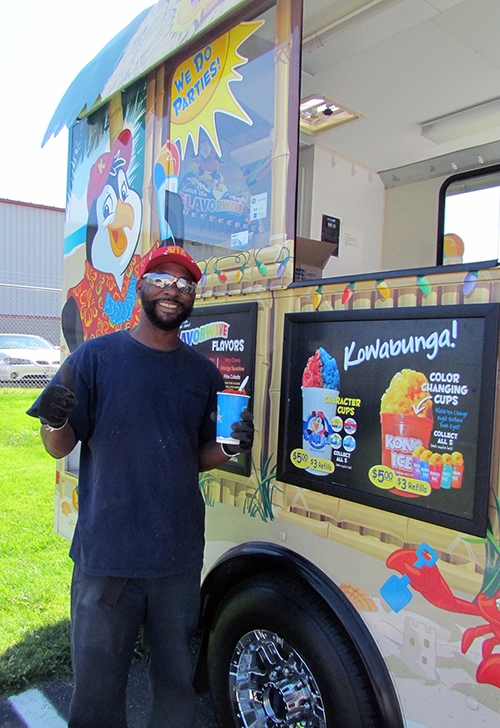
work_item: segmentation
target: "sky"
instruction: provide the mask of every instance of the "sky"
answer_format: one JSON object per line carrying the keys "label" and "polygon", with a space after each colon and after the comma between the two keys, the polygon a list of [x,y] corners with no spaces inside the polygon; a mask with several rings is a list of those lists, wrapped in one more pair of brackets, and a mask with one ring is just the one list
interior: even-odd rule
{"label": "sky", "polygon": [[65,198],[68,135],[66,128],[41,147],[43,137],[54,112],[65,91],[80,71],[114,36],[143,10],[155,4],[155,0],[0,0],[0,7],[0,198],[64,208]]}

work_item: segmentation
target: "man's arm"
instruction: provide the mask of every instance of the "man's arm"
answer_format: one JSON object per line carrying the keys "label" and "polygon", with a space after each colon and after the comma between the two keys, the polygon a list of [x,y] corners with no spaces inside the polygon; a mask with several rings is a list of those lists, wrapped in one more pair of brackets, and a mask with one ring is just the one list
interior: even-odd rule
{"label": "man's arm", "polygon": [[243,452],[250,452],[253,444],[254,434],[253,414],[246,408],[242,414],[240,421],[232,424],[232,437],[240,443],[223,445],[215,441],[208,441],[200,447],[199,470],[204,471],[212,469],[222,465],[233,455]]}
{"label": "man's arm", "polygon": [[205,443],[200,447],[199,456],[199,471],[205,471],[218,467],[224,464],[229,460],[229,456],[223,452],[221,445],[215,441],[209,441]]}
{"label": "man's arm", "polygon": [[69,454],[77,444],[77,438],[73,429],[68,420],[71,412],[78,402],[74,389],[72,369],[66,361],[61,367],[60,371],[61,379],[67,383],[50,385],[45,389],[40,397],[38,407],[38,416],[42,424],[41,435],[44,446],[47,452],[55,458],[62,458]]}
{"label": "man's arm", "polygon": [[61,458],[67,456],[74,448],[77,442],[75,434],[70,424],[66,423],[61,429],[54,429],[47,425],[42,425],[40,432],[45,449],[53,458]]}

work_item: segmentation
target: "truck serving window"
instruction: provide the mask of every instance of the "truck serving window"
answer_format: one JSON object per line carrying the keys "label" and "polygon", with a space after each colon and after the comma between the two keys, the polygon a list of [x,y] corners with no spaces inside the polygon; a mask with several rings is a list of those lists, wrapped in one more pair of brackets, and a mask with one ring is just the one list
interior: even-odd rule
{"label": "truck serving window", "polygon": [[451,176],[441,187],[439,199],[438,238],[437,265],[447,265],[461,263],[474,263],[484,261],[496,261],[499,256],[500,214],[500,164],[486,168]]}
{"label": "truck serving window", "polygon": [[[170,95],[170,142],[175,144],[178,155],[167,183],[165,206],[165,218],[173,238],[181,237],[187,249],[199,259],[201,253],[195,246],[204,245],[202,256],[209,254],[221,256],[269,244],[272,191],[271,161],[274,141],[275,72],[275,7],[253,20],[239,24],[209,43],[205,44],[178,64],[171,77],[168,88]],[[195,128],[191,122],[195,116],[199,121]]]}

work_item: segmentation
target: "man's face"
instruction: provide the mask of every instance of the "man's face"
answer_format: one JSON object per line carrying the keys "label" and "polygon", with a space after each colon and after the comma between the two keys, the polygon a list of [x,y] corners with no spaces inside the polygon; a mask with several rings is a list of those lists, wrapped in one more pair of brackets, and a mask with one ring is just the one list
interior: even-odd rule
{"label": "man's face", "polygon": [[[166,331],[176,330],[190,315],[194,305],[195,294],[189,294],[181,293],[175,284],[161,289],[153,284],[148,283],[146,279],[139,279],[138,286],[143,312],[153,326]],[[194,281],[189,271],[179,264],[171,263],[161,263],[147,273],[168,273],[177,278],[183,278],[188,281]]]}

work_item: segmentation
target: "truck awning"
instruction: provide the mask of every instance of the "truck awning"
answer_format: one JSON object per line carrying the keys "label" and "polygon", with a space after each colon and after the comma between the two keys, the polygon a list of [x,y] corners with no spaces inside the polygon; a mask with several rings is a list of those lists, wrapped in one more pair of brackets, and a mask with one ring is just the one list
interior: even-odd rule
{"label": "truck awning", "polygon": [[174,52],[182,45],[245,0],[220,0],[214,4],[203,2],[192,4],[190,0],[159,0],[156,4],[143,11],[105,46],[94,59],[85,66],[70,85],[57,107],[45,133],[42,143],[42,148],[52,135],[56,136],[65,126],[70,127],[78,118],[86,115],[98,104],[106,101],[116,92],[142,76]]}

